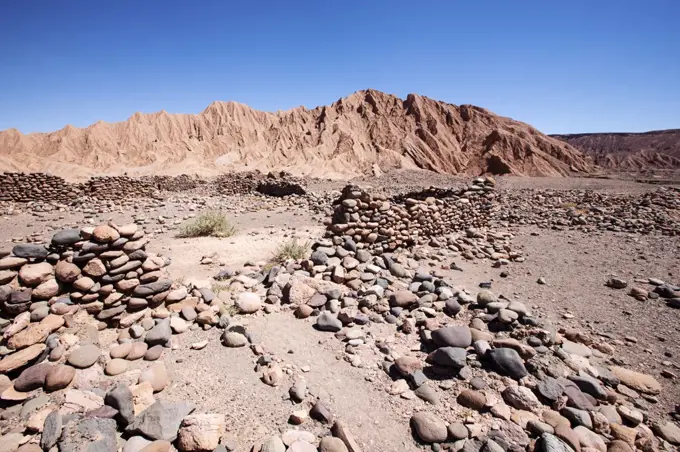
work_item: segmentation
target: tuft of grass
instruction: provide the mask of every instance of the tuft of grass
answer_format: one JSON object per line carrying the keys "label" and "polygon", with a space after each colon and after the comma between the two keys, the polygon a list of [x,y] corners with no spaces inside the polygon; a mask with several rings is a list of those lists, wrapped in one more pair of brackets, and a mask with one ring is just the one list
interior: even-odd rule
{"label": "tuft of grass", "polygon": [[211,290],[217,295],[222,292],[228,291],[230,290],[230,286],[229,285],[214,283],[211,286]]}
{"label": "tuft of grass", "polygon": [[303,259],[307,257],[311,246],[311,242],[307,241],[300,243],[295,237],[279,245],[272,259],[272,263],[281,264],[290,259],[295,260]]}
{"label": "tuft of grass", "polygon": [[226,215],[222,212],[218,210],[211,210],[202,213],[193,219],[189,220],[180,227],[178,237],[184,238],[193,237],[204,237],[208,236],[219,237],[229,237],[234,235],[236,231],[235,227],[230,223]]}

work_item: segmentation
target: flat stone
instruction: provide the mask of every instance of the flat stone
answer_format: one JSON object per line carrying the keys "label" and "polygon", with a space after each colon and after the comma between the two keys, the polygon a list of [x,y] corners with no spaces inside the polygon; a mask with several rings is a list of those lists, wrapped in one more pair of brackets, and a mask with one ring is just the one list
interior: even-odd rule
{"label": "flat stone", "polygon": [[260,452],[286,452],[286,448],[282,440],[277,436],[272,436],[264,441],[260,449],[259,448]]}
{"label": "flat stone", "polygon": [[45,344],[39,343],[41,344],[35,344],[16,352],[6,356],[0,361],[0,373],[7,373],[20,368],[37,358],[46,348]]}
{"label": "flat stone", "polygon": [[40,447],[44,450],[48,450],[55,446],[62,432],[62,415],[57,411],[51,411],[45,419],[43,426],[40,442]]}
{"label": "flat stone", "polygon": [[522,386],[508,386],[502,393],[504,400],[510,405],[517,409],[522,410],[531,411],[541,405],[536,396],[529,388]]}
{"label": "flat stone", "polygon": [[620,367],[614,366],[610,368],[610,369],[614,376],[620,380],[620,382],[631,388],[641,392],[652,394],[659,394],[662,388],[658,381],[653,376],[641,373]]}
{"label": "flat stone", "polygon": [[583,426],[578,426],[573,429],[579,439],[580,444],[582,448],[591,448],[596,450],[600,452],[607,452],[607,447],[605,443],[603,438],[599,435]]}
{"label": "flat stone", "polygon": [[116,421],[112,419],[92,418],[86,418],[66,423],[63,428],[63,432],[58,444],[59,451],[79,451],[83,450],[92,451],[113,451],[118,449],[116,430]]}
{"label": "flat stone", "polygon": [[115,376],[123,373],[128,370],[128,361],[123,359],[117,358],[116,359],[112,359],[106,364],[105,369],[105,374],[111,376]]}
{"label": "flat stone", "polygon": [[141,434],[148,438],[155,440],[163,440],[172,442],[176,439],[182,420],[192,412],[194,411],[195,407],[192,403],[184,402],[174,402],[159,400],[138,415],[131,424],[126,428],[126,432],[130,434]]}
{"label": "flat stone", "polygon": [[453,347],[464,348],[470,346],[472,342],[472,336],[469,328],[465,326],[451,326],[440,328],[432,332],[432,339],[439,347]]}
{"label": "flat stone", "polygon": [[67,359],[68,364],[76,368],[81,369],[87,368],[93,365],[99,358],[101,354],[101,350],[95,344],[88,344],[78,348],[71,352],[71,353]]}
{"label": "flat stone", "polygon": [[548,433],[543,433],[540,437],[536,444],[535,452],[574,452],[574,449],[555,435]]}
{"label": "flat stone", "polygon": [[67,246],[72,245],[82,240],[79,229],[64,229],[54,234],[51,239],[51,244],[55,246]]}
{"label": "flat stone", "polygon": [[13,255],[20,258],[35,259],[44,259],[49,255],[49,251],[47,249],[44,245],[32,244],[18,244],[13,247],[12,252]]}
{"label": "flat stone", "polygon": [[658,423],[654,423],[652,427],[654,432],[659,436],[670,443],[674,445],[680,445],[680,428],[677,424],[670,422]]}

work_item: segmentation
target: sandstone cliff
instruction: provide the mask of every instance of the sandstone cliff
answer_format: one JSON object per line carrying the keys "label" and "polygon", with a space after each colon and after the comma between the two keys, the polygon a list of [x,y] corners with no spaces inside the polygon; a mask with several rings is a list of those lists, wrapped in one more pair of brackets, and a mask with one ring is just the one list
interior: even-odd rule
{"label": "sandstone cliff", "polygon": [[0,133],[0,170],[48,171],[67,177],[101,174],[188,173],[211,174],[234,170],[286,170],[296,175],[343,178],[400,168],[420,168],[443,173],[464,174],[566,175],[574,171],[587,172],[593,169],[591,161],[568,144],[545,135],[528,125],[470,105],[457,106],[412,94],[405,99],[373,90],[357,92],[330,105],[311,109],[300,107],[287,111],[272,113],[257,111],[237,102],[214,102],[198,115],[158,113],[148,114],[136,113],[126,121],[117,123],[98,122],[84,129],[67,126],[56,132],[23,135],[14,128]]}

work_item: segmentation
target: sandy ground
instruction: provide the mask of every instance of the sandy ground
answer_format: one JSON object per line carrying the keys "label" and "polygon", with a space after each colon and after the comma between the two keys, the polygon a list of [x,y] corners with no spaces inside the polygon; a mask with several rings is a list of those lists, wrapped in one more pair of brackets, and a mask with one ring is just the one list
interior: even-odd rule
{"label": "sandy ground", "polygon": [[[226,414],[229,433],[241,450],[272,435],[294,428],[287,423],[290,413],[299,408],[285,397],[295,377],[307,380],[311,394],[323,401],[335,415],[346,421],[366,452],[419,450],[411,438],[407,420],[413,412],[426,407],[421,399],[406,400],[385,392],[392,380],[378,367],[384,356],[371,349],[359,350],[360,362],[350,363],[342,358],[343,344],[328,333],[314,331],[311,320],[297,320],[286,311],[242,317],[261,345],[293,370],[277,388],[264,385],[255,371],[256,356],[248,349],[229,349],[219,344],[217,331],[194,330],[178,337],[179,349],[164,354],[173,381],[162,397],[195,401],[199,412],[218,412]],[[527,227],[515,229],[514,246],[523,248],[527,261],[493,269],[489,262],[447,258],[431,266],[446,267],[454,259],[464,271],[446,271],[450,281],[475,293],[481,281],[491,281],[493,292],[525,302],[537,316],[548,318],[559,326],[578,329],[594,336],[603,334],[617,341],[615,356],[634,369],[652,374],[665,386],[657,404],[650,403],[644,408],[656,416],[665,416],[680,399],[680,382],[659,376],[663,368],[680,375],[680,311],[669,308],[660,300],[638,301],[626,295],[626,291],[607,288],[604,283],[612,274],[626,279],[633,286],[636,278],[656,277],[678,283],[680,270],[680,238],[606,233],[590,234],[540,230]],[[239,231],[231,238],[178,239],[173,228],[187,216],[200,212],[200,207],[190,211],[187,204],[168,202],[163,206],[142,213],[148,220],[145,229],[154,235],[149,250],[171,256],[170,276],[208,283],[221,268],[237,268],[249,261],[268,260],[282,242],[294,236],[304,240],[323,235],[319,216],[295,207],[235,213],[232,218]],[[37,217],[26,214],[0,217],[0,248],[11,248],[11,241],[33,236],[50,237],[53,229],[71,225],[81,225],[90,217],[95,223],[109,219],[122,223],[131,221],[135,212],[89,214],[62,212]],[[443,401],[434,409],[445,418],[454,419],[455,393],[436,387]],[[405,354],[419,343],[416,336],[398,337],[393,348]],[[393,328],[384,324],[364,327],[375,339],[394,336]],[[606,190],[620,190],[623,186],[600,180],[589,181],[577,180],[573,188],[591,184]],[[528,182],[500,182],[512,187],[549,184],[549,180]],[[188,345],[209,338],[208,346],[201,350],[190,350]],[[301,427],[320,434],[325,429],[310,421]],[[626,183],[623,191],[647,190],[649,186]],[[211,256],[213,263],[205,266],[200,263],[203,256]],[[537,277],[544,277],[548,284],[538,285]],[[134,371],[119,378],[134,379]],[[499,277],[502,270],[510,272],[507,278]],[[569,187],[563,178],[560,187]]]}

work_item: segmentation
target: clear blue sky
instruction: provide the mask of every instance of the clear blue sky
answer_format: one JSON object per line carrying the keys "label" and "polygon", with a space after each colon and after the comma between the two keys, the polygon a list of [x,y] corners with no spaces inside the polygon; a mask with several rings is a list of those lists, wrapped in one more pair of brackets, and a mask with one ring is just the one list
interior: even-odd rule
{"label": "clear blue sky", "polygon": [[211,1],[161,0],[71,1],[67,0],[17,1],[0,1],[0,129],[15,127],[24,132],[56,130],[69,123],[81,127],[100,120],[121,121],[137,111],[151,112],[163,109],[173,113],[198,113],[214,100],[235,100],[266,111],[327,104],[360,89],[372,88],[403,96],[412,92],[456,104],[471,103],[531,124],[548,133],[610,131],[637,131],[680,127],[680,0],[588,0],[406,1],[398,0],[280,1]]}

